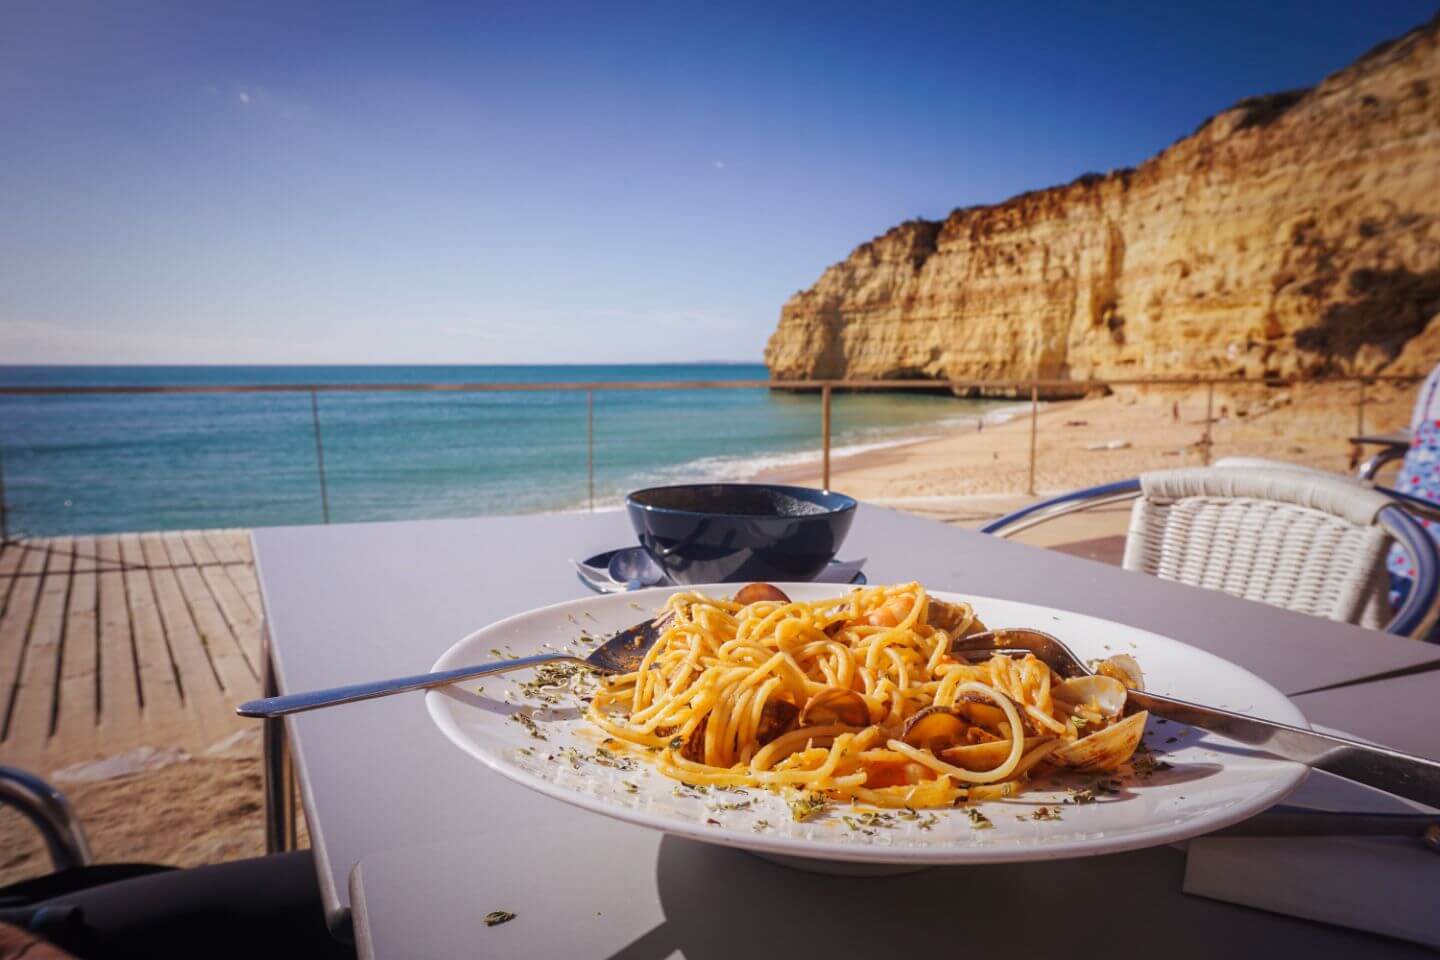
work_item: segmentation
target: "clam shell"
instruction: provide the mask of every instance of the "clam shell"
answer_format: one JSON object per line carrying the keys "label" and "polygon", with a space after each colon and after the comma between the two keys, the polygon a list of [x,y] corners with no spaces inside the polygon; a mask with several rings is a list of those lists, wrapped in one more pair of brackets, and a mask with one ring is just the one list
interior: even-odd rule
{"label": "clam shell", "polygon": [[1092,668],[1098,674],[1118,680],[1127,688],[1141,691],[1145,689],[1143,672],[1137,660],[1129,654],[1117,654],[1092,664]]}
{"label": "clam shell", "polygon": [[1130,759],[1140,743],[1148,716],[1147,712],[1141,711],[1121,721],[1057,749],[1050,754],[1050,758],[1058,764],[1079,771],[1113,771]]}
{"label": "clam shell", "polygon": [[1051,694],[1055,700],[1070,706],[1088,705],[1098,710],[1101,715],[1107,717],[1118,717],[1123,710],[1126,699],[1126,687],[1121,681],[1109,676],[1093,675],[1068,679],[1052,687]]}
{"label": "clam shell", "polygon": [[[1011,742],[1006,739],[979,744],[970,744],[948,748],[941,751],[940,756],[949,763],[966,770],[977,771],[993,770],[1005,761],[1011,751]],[[1024,753],[1028,754],[1033,749],[1046,741],[1044,737],[1031,737],[1024,740]]]}
{"label": "clam shell", "polygon": [[942,706],[930,706],[919,711],[907,719],[903,727],[901,739],[909,745],[938,752],[963,737],[967,724],[954,709]]}

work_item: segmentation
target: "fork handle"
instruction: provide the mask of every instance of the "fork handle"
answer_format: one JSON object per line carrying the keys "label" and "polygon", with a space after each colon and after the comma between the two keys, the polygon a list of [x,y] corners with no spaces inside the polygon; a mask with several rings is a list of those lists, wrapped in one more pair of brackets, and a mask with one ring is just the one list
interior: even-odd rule
{"label": "fork handle", "polygon": [[1440,809],[1440,764],[1433,760],[1289,725],[1262,720],[1231,712],[1140,691],[1127,691],[1126,713],[1147,710],[1153,715],[1211,731],[1282,758],[1305,763],[1316,769]]}
{"label": "fork handle", "polygon": [[545,654],[437,672],[283,695],[246,702],[237,707],[236,711],[241,717],[270,718],[406,692],[443,686],[491,675],[537,666],[549,662],[579,660],[566,654]]}

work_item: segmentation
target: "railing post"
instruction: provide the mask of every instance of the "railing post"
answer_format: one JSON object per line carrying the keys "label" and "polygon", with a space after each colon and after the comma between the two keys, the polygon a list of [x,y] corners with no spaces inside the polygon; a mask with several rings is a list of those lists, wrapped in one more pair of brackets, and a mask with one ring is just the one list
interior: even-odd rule
{"label": "railing post", "polygon": [[1029,457],[1027,495],[1036,496],[1036,468],[1038,424],[1038,383],[1032,379],[1031,386],[1031,407]]}
{"label": "railing post", "polygon": [[1202,448],[1203,464],[1208,467],[1211,463],[1213,438],[1212,434],[1213,414],[1214,380],[1207,380],[1207,391],[1204,435],[1202,439]]}
{"label": "railing post", "polygon": [[8,520],[8,508],[5,489],[3,452],[0,452],[0,543],[9,543]]}
{"label": "railing post", "polygon": [[311,401],[313,433],[315,446],[320,493],[322,502],[323,520],[325,524],[330,524],[330,513],[328,503],[328,494],[319,415],[318,410],[318,400],[316,390],[312,387],[309,392]]}
{"label": "railing post", "polygon": [[1356,411],[1356,424],[1354,434],[1356,441],[1350,445],[1349,467],[1353,472],[1359,465],[1363,455],[1363,446],[1357,439],[1365,434],[1365,422],[1366,380],[1362,377],[1356,379],[1357,390]]}
{"label": "railing post", "polygon": [[822,412],[822,489],[829,490],[831,470],[830,465],[831,441],[831,405],[832,387],[827,383],[822,386],[821,396]]}
{"label": "railing post", "polygon": [[593,513],[595,509],[594,490],[594,393],[593,389],[587,389],[587,477],[589,510]]}
{"label": "railing post", "polygon": [[1364,436],[1365,430],[1366,380],[1362,378],[1358,381],[1357,410],[1356,436]]}

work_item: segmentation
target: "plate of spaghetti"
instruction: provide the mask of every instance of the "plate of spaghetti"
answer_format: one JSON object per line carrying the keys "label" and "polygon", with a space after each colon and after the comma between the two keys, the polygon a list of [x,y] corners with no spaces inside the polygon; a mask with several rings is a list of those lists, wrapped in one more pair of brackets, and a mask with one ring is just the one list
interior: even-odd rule
{"label": "plate of spaghetti", "polygon": [[[559,664],[427,693],[427,707],[440,729],[464,751],[508,778],[556,799],[644,826],[780,858],[899,866],[1060,858],[1120,851],[1197,836],[1251,816],[1281,799],[1304,779],[1305,766],[1263,756],[1217,736],[1126,708],[1126,692],[1136,687],[1302,726],[1305,719],[1280,692],[1234,664],[1168,638],[1087,616],[1019,602],[929,590],[911,583],[849,589],[813,584],[718,585],[594,597],[524,613],[479,630],[447,651],[433,669],[561,650],[583,657],[618,631],[653,616],[658,638],[631,672],[605,677],[576,664]],[[1065,679],[1031,654],[957,655],[952,642],[992,627],[1024,627],[1053,633],[1090,664],[1095,675]]]}

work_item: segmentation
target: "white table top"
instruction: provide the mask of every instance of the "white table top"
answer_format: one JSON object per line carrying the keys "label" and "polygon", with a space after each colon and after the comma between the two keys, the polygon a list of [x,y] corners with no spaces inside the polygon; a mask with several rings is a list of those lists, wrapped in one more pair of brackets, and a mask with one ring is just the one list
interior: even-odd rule
{"label": "white table top", "polygon": [[[454,641],[478,627],[513,613],[586,594],[566,560],[634,541],[623,513],[604,513],[262,529],[253,538],[280,688],[287,692],[423,671]],[[1291,694],[1440,658],[1439,648],[1284,611],[878,508],[862,506],[841,557],[868,557],[871,582],[919,580],[932,587],[1024,600],[1102,616],[1175,637],[1240,663]],[[502,779],[463,757],[432,725],[419,696],[399,696],[287,719],[323,893],[332,922],[342,922],[349,905],[348,880],[353,865],[374,854],[437,843],[456,844],[494,825],[521,824],[552,803]]]}
{"label": "white table top", "polygon": [[1440,760],[1440,670],[1297,696],[1292,699],[1311,723],[1346,731],[1354,736],[1370,740],[1402,751]]}

